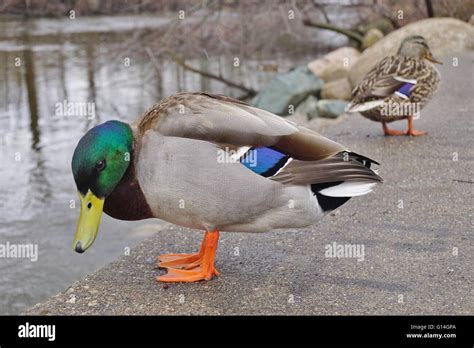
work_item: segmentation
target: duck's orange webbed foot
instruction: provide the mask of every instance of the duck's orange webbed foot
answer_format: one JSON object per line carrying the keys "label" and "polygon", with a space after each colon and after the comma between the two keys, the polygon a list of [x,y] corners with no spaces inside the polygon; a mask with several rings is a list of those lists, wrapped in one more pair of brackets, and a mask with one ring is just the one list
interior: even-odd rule
{"label": "duck's orange webbed foot", "polygon": [[406,135],[411,136],[420,136],[425,135],[428,133],[424,131],[410,130],[408,130],[406,133]]}
{"label": "duck's orange webbed foot", "polygon": [[210,280],[214,275],[216,276],[220,275],[214,265],[215,254],[217,249],[219,234],[218,230],[211,232],[206,232],[199,252],[192,254],[166,254],[158,257],[159,262],[158,267],[167,269],[169,271],[165,275],[157,277],[156,280],[160,282],[192,282],[202,280]]}
{"label": "duck's orange webbed foot", "polygon": [[382,122],[383,129],[384,133],[384,135],[389,136],[398,136],[405,135],[405,132],[402,131],[389,129],[385,122]]}
{"label": "duck's orange webbed foot", "polygon": [[187,254],[164,254],[157,257],[158,261],[157,267],[162,268],[184,268],[188,266],[188,265],[197,261],[202,257],[201,251],[197,253]]}
{"label": "duck's orange webbed foot", "polygon": [[413,129],[413,116],[408,116],[408,129],[406,133],[406,135],[411,136],[421,136],[427,134],[427,132],[423,131],[418,131]]}

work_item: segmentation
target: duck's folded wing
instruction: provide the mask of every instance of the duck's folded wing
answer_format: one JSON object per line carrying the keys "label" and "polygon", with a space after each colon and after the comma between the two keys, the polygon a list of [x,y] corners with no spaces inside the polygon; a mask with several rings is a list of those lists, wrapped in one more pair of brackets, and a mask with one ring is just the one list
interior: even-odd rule
{"label": "duck's folded wing", "polygon": [[379,163],[364,156],[351,152],[344,151],[330,157],[316,161],[308,161],[294,160],[290,161],[270,179],[284,183],[288,183],[302,185],[308,184],[355,181],[356,182],[382,182],[382,178],[377,175],[377,172],[371,169],[371,165]]}
{"label": "duck's folded wing", "polygon": [[325,158],[346,150],[346,147],[328,139],[319,134],[312,131],[298,126],[292,122],[268,112],[251,106],[243,102],[224,96],[205,93],[182,93],[167,98],[151,109],[138,119],[136,125],[142,135],[148,130],[152,130],[166,136],[183,137],[211,142],[221,145],[235,147],[248,147],[273,146],[279,150],[297,159],[304,160],[317,160]]}
{"label": "duck's folded wing", "polygon": [[380,62],[370,71],[359,85],[352,91],[352,103],[348,106],[347,111],[352,112],[365,111],[369,109],[380,105],[377,101],[383,102],[383,99],[399,91],[403,91],[402,99],[405,94],[405,90],[409,90],[417,82],[414,77],[416,74],[416,61],[394,56],[385,58]]}
{"label": "duck's folded wing", "polygon": [[395,75],[386,76],[377,80],[376,83],[360,98],[369,99],[374,97],[383,98],[391,95],[400,89],[407,84],[412,84],[412,85],[416,84],[416,80],[413,79],[409,80],[399,76]]}
{"label": "duck's folded wing", "polygon": [[295,125],[277,116],[263,110],[254,108],[242,102],[225,96],[202,93],[183,93],[174,95],[163,100],[142,117],[139,124],[139,128],[142,132],[151,129],[167,136],[174,136],[242,146],[272,145],[276,138],[294,133],[298,130]]}

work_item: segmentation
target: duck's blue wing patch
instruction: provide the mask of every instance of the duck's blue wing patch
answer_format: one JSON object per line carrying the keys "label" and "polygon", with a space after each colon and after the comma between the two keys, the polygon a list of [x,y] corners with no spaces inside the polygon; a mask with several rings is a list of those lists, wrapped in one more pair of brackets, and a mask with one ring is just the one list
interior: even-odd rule
{"label": "duck's blue wing patch", "polygon": [[415,85],[412,83],[406,83],[400,87],[396,92],[396,94],[402,97],[408,98],[410,97],[412,88]]}
{"label": "duck's blue wing patch", "polygon": [[247,151],[245,155],[241,157],[240,162],[249,169],[256,173],[265,177],[269,177],[274,175],[289,161],[290,157],[289,156],[269,147],[258,147],[256,148],[252,148]]}

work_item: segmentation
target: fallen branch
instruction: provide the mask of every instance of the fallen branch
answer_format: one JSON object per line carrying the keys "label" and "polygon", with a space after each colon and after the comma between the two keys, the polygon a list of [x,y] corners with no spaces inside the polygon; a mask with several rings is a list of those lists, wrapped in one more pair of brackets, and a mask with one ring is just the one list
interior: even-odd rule
{"label": "fallen branch", "polygon": [[314,22],[307,18],[303,19],[303,25],[321,29],[330,30],[344,35],[356,41],[360,44],[362,44],[362,40],[363,40],[362,36],[355,32],[350,30],[344,29],[328,23],[320,23]]}
{"label": "fallen branch", "polygon": [[[180,57],[174,52],[170,50],[165,48],[162,52],[168,54],[174,62],[181,66],[185,69],[190,71],[201,75],[205,77],[219,81],[231,87],[239,89],[247,93],[238,99],[246,99],[253,96],[257,94],[257,91],[253,90],[253,89],[237,83],[227,79],[219,75],[212,74],[212,73],[195,68],[189,65]],[[149,47],[147,47],[146,51],[150,58],[155,69],[159,69],[158,63],[153,53]]]}
{"label": "fallen branch", "polygon": [[434,16],[434,12],[432,2],[431,0],[425,0],[426,10],[427,8],[427,13],[429,18],[433,18]]}

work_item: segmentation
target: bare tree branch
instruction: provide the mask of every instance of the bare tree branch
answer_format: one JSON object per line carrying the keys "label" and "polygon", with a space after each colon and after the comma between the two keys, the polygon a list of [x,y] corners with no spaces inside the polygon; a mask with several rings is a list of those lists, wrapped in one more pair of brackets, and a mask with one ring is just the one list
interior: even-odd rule
{"label": "bare tree branch", "polygon": [[312,2],[313,6],[317,8],[323,15],[326,22],[326,23],[330,24],[331,22],[325,9],[324,6],[317,2],[317,0],[313,0]]}
{"label": "bare tree branch", "polygon": [[[245,96],[241,97],[241,99],[245,99],[256,95],[257,91],[253,90],[253,89],[237,83],[227,79],[219,75],[212,74],[212,73],[195,68],[187,64],[184,59],[180,57],[174,52],[169,49],[165,48],[162,52],[168,54],[173,61],[185,69],[203,76],[209,78],[222,82],[231,87],[239,89],[247,93]],[[155,69],[161,70],[155,56],[148,46],[145,50],[149,56]]]}
{"label": "bare tree branch", "polygon": [[309,26],[321,29],[330,30],[344,35],[356,41],[360,44],[362,44],[362,40],[363,40],[362,36],[357,33],[353,31],[341,28],[331,24],[319,23],[311,21],[309,18],[305,18],[304,20],[303,18],[303,23],[305,26]]}

